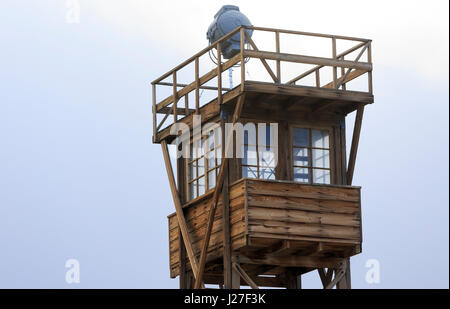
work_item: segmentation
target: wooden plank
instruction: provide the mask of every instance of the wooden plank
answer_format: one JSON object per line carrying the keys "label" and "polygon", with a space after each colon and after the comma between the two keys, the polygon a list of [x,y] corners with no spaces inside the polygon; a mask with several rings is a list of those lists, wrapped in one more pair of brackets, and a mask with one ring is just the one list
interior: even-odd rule
{"label": "wooden plank", "polygon": [[332,66],[357,69],[368,71],[372,71],[372,64],[367,62],[356,62],[347,60],[343,60],[328,58],[311,56],[297,55],[296,54],[280,53],[264,51],[245,50],[244,54],[246,58],[247,57],[274,60],[307,64],[311,64],[327,66]]}
{"label": "wooden plank", "polygon": [[363,114],[364,110],[364,106],[362,106],[357,109],[357,113],[355,118],[355,122],[353,134],[351,147],[348,166],[347,171],[347,184],[351,186],[352,182],[354,171],[355,166],[358,147],[361,129]]}
{"label": "wooden plank", "polygon": [[347,91],[326,88],[322,87],[320,88],[305,86],[277,84],[263,82],[247,81],[245,84],[245,91],[252,92],[275,94],[282,95],[297,96],[318,98],[335,100],[338,102],[344,102],[346,101],[360,103],[373,103],[373,95],[363,92],[345,90]]}
{"label": "wooden plank", "polygon": [[[195,284],[194,288],[199,289],[202,281],[201,279],[203,275],[208,245],[213,223],[218,200],[222,187],[224,178],[225,169],[228,165],[228,158],[226,157],[221,159],[222,160],[218,177],[216,183],[216,189],[215,189],[212,201],[210,213],[208,217],[207,230],[205,235],[204,242],[201,253],[200,258],[198,273]],[[245,101],[245,95],[243,95],[238,98],[233,116],[233,125],[237,122],[239,118],[242,111],[243,105]],[[229,153],[229,149],[233,144],[233,135],[227,137],[227,140],[225,144],[225,154]],[[241,38],[243,38],[243,32],[241,32]]]}
{"label": "wooden plank", "polygon": [[265,207],[271,209],[280,209],[306,211],[313,213],[323,213],[348,214],[354,216],[359,214],[358,204],[354,202],[345,202],[329,200],[321,200],[290,197],[267,195],[250,195],[248,198],[249,207]]}
{"label": "wooden plank", "polygon": [[327,213],[311,212],[298,210],[294,210],[270,208],[265,208],[250,206],[248,209],[249,220],[260,220],[277,221],[297,223],[322,224],[325,225],[338,225],[356,227],[360,227],[360,219],[359,214],[352,215],[342,214]]}
{"label": "wooden plank", "polygon": [[249,233],[259,233],[260,235],[265,233],[272,234],[294,235],[319,238],[336,239],[340,239],[352,241],[360,241],[359,228],[344,226],[337,226],[325,225],[327,226],[312,224],[304,224],[288,223],[279,221],[257,220],[249,220],[249,224],[248,229]]}
{"label": "wooden plank", "polygon": [[354,188],[342,186],[343,187],[334,187],[326,185],[312,185],[290,182],[268,181],[262,181],[248,180],[248,191],[249,195],[267,195],[274,196],[293,197],[326,200],[350,202],[360,202],[359,197],[359,190]]}

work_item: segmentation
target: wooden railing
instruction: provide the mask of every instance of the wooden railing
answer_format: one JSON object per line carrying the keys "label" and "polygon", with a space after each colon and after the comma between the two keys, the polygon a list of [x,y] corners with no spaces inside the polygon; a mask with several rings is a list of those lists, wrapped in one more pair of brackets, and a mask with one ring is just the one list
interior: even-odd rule
{"label": "wooden railing", "polygon": [[[230,68],[240,66],[240,83],[237,87],[243,92],[245,88],[246,59],[258,58],[274,83],[286,85],[299,85],[308,76],[315,74],[315,87],[322,88],[338,89],[343,91],[347,90],[346,84],[366,73],[368,74],[368,93],[372,94],[372,71],[371,40],[352,37],[305,32],[257,27],[247,27],[241,26],[221,38],[152,82],[153,118],[153,135],[154,139],[169,117],[173,116],[173,123],[177,122],[180,114],[186,116],[193,113],[198,114],[203,104],[200,101],[200,90],[210,90],[217,91],[216,99],[221,105],[224,93],[232,89],[222,87],[222,73]],[[331,40],[331,57],[320,57],[286,53],[281,52],[280,34],[287,35],[316,37]],[[255,32],[270,32],[274,34],[275,46],[275,51],[259,50],[255,42],[247,33],[251,30]],[[239,32],[241,45],[239,53],[226,61],[222,61],[221,50],[223,43]],[[286,81],[282,80],[281,62],[288,62],[313,65],[315,66],[304,71]],[[217,63],[215,67],[200,77],[199,59],[213,50],[217,49]],[[194,64],[194,76],[191,83],[185,84],[177,82],[177,73],[191,64]],[[157,86],[172,86],[172,94],[157,103]],[[321,68],[332,67],[332,79],[329,83],[321,84],[320,80]],[[339,40],[354,42],[353,46],[338,54],[336,46]],[[191,92],[195,92],[195,108],[189,108],[189,96]],[[359,52],[354,60],[346,60],[345,57],[353,53]],[[271,60],[276,62],[275,73],[267,62]],[[212,86],[206,84],[217,77],[217,82]],[[367,62],[360,61],[363,55],[367,56]],[[162,119],[158,119],[157,114],[163,115]],[[184,102],[180,102],[182,98]]]}

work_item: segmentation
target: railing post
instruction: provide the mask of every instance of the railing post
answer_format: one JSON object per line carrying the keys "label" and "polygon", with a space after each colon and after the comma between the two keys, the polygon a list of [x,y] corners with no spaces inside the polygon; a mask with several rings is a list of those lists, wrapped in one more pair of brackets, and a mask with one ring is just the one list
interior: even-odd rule
{"label": "railing post", "polygon": [[195,113],[198,114],[199,114],[199,90],[200,86],[199,75],[199,59],[197,56],[195,59],[195,81],[196,85],[195,98]]}
{"label": "railing post", "polygon": [[174,71],[173,74],[173,109],[173,113],[174,123],[178,122],[177,121],[177,100],[178,102],[177,93],[177,78],[176,71]]}
{"label": "railing post", "polygon": [[216,47],[217,51],[217,81],[218,83],[217,87],[218,93],[217,101],[219,105],[222,103],[222,74],[221,55],[221,46],[220,42],[218,42]]}
{"label": "railing post", "polygon": [[[372,71],[369,71],[368,74],[368,89],[370,94],[373,94],[372,76]],[[372,63],[372,57],[371,46],[371,42],[369,42],[367,52],[367,59],[370,64]]]}
{"label": "railing post", "polygon": [[185,100],[185,116],[188,116],[189,114],[189,94],[187,94],[184,96]]}
{"label": "railing post", "polygon": [[[278,60],[276,62],[276,71],[278,82],[279,83],[281,83],[281,62],[282,61]],[[275,32],[276,40],[276,51],[278,55],[280,52],[280,40],[279,31],[277,31]]]}
{"label": "railing post", "polygon": [[320,76],[319,69],[320,71],[319,67],[315,72],[316,83],[316,87],[319,88],[320,88]]}
{"label": "railing post", "polygon": [[[344,79],[345,75],[345,68],[343,67],[341,67],[341,77],[342,81],[340,82],[342,86],[342,90],[346,90],[346,84]],[[345,56],[341,56],[340,60],[344,60]]]}
{"label": "railing post", "polygon": [[156,97],[156,85],[154,84],[152,84],[152,103],[153,121],[153,142],[156,142],[157,128],[157,116]]}
{"label": "railing post", "polygon": [[[337,52],[336,51],[336,39],[333,35],[332,40],[332,55],[333,59],[336,59]],[[333,66],[333,88],[336,89],[337,85],[337,67],[335,66]]]}
{"label": "railing post", "polygon": [[244,34],[245,28],[243,27],[241,27],[240,32],[240,46],[241,64],[241,91],[243,92],[245,88],[245,84],[244,86],[245,80],[245,56],[244,51],[245,47]]}

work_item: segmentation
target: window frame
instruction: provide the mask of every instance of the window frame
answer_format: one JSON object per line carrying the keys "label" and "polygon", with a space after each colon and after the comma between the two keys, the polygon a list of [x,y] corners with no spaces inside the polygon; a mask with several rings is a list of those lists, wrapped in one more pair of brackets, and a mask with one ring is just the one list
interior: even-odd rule
{"label": "window frame", "polygon": [[[199,137],[203,147],[203,153],[200,157],[195,159],[187,158],[185,161],[185,190],[186,194],[185,198],[187,202],[189,202],[201,197],[215,189],[217,181],[218,176],[220,171],[220,165],[222,158],[222,136],[218,137],[214,133],[214,146],[212,149],[208,149],[208,145],[209,133],[208,135]],[[197,163],[195,166],[196,171],[195,178],[190,179],[190,167],[193,162],[198,162],[201,160],[203,161],[203,174],[201,175],[198,174],[199,164]],[[216,154],[214,158],[215,163],[214,167],[208,169],[208,159],[207,154],[211,152],[216,152],[219,148],[221,152],[219,160]],[[214,186],[208,189],[210,180],[208,174],[213,171],[215,171],[215,177]],[[204,178],[204,191],[201,195],[200,192],[198,182],[200,178]],[[196,192],[195,197],[192,197],[190,187],[190,185],[195,182],[197,182],[196,188]],[[189,147],[193,146],[192,147],[193,151],[195,151],[195,147],[193,145],[195,139],[191,136],[189,143]],[[217,132],[216,130],[210,130],[212,131]],[[193,153],[190,154],[193,156]]]}
{"label": "window frame", "polygon": [[[301,183],[313,185],[327,185],[327,183],[321,183],[313,182],[313,175],[314,169],[319,170],[330,170],[330,184],[334,183],[335,176],[334,151],[333,128],[329,126],[323,126],[300,124],[293,124],[289,126],[289,151],[290,149],[289,158],[290,156],[289,168],[291,180],[297,183]],[[313,159],[312,150],[328,150],[329,154],[329,168],[315,167],[313,165]],[[328,143],[329,148],[312,147],[312,130],[328,131]],[[294,165],[294,148],[306,148],[308,152],[309,161],[309,165],[307,166]],[[294,146],[294,129],[307,129],[309,134],[308,138],[309,142],[308,146]],[[308,169],[309,177],[308,182],[302,182],[294,180],[294,168],[304,168]]]}
{"label": "window frame", "polygon": [[[256,168],[257,176],[256,178],[251,177],[251,179],[275,180],[277,180],[277,166],[278,164],[273,167],[268,167],[273,169],[273,173],[274,179],[268,179],[260,177],[260,171],[261,167],[260,162],[260,154],[258,150],[259,144],[259,134],[258,125],[263,123],[270,128],[270,124],[276,123],[273,121],[265,121],[255,122],[251,120],[247,120],[242,122],[244,125],[248,123],[254,123],[256,132],[255,133],[255,139],[256,145],[250,144],[246,144],[243,142],[239,145],[245,148],[245,146],[252,146],[256,147],[256,165],[248,164],[243,164],[243,158],[239,158],[239,175],[242,180],[243,176],[243,166],[247,167]],[[280,160],[280,155],[278,149],[278,156],[277,160]],[[269,148],[274,148],[274,145],[270,145]],[[236,139],[235,138],[236,144],[238,144]],[[278,129],[278,135],[279,133],[279,127]],[[275,157],[275,150],[274,155]]]}

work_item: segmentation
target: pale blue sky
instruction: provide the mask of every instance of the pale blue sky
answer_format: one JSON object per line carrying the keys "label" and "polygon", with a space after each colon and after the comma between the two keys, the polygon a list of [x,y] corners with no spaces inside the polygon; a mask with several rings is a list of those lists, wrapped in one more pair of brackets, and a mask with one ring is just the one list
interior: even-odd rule
{"label": "pale blue sky", "polygon": [[[217,1],[207,7],[200,18],[203,24],[193,26],[196,15],[175,25],[165,24],[159,13],[138,1],[127,2],[133,10],[107,11],[112,8],[104,1],[80,1],[81,17],[79,24],[66,24],[66,1],[3,0],[0,6],[0,288],[177,288],[178,281],[169,279],[168,254],[167,215],[174,211],[159,146],[151,143],[151,111],[149,82],[205,46],[205,33],[209,22],[222,3]],[[432,69],[425,65],[427,36],[420,37],[420,57],[405,53],[404,64],[397,47],[390,51],[392,37],[402,40],[402,29],[392,24],[392,33],[387,34],[369,22],[355,33],[374,39],[374,87],[376,103],[366,108],[354,182],[362,187],[363,235],[363,253],[352,259],[352,279],[354,288],[449,288],[448,174],[448,38],[448,29],[435,24],[437,34],[430,36]],[[69,286],[65,281],[65,261],[70,258],[79,259],[81,266],[81,284]],[[381,262],[381,282],[375,286],[365,283],[365,261],[375,258]],[[166,29],[167,37],[148,34],[130,21],[138,10],[136,19],[151,25],[147,30]],[[274,26],[263,24],[267,11],[249,12],[248,8],[245,12],[257,26]],[[177,28],[182,42],[189,35],[193,37],[191,46],[173,47]],[[330,31],[346,35],[351,24],[336,14],[335,19],[345,24]],[[317,273],[304,277],[304,287],[318,287]],[[190,28],[202,30],[186,33],[181,30],[186,22]],[[306,29],[299,30],[316,31],[313,23]],[[299,27],[281,23],[280,28]],[[353,116],[347,122],[350,134]],[[410,22],[403,27],[419,28]],[[409,39],[398,46],[407,45]]]}

